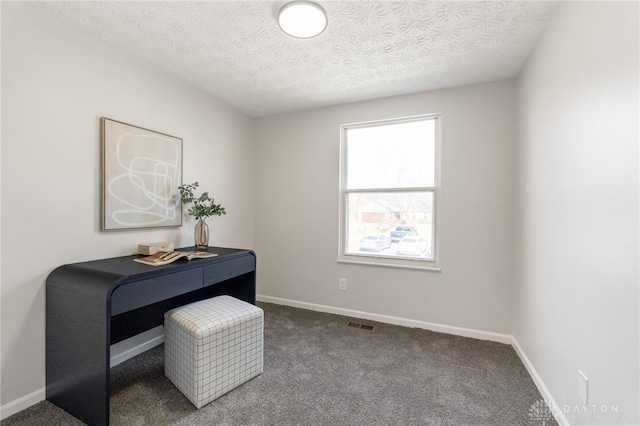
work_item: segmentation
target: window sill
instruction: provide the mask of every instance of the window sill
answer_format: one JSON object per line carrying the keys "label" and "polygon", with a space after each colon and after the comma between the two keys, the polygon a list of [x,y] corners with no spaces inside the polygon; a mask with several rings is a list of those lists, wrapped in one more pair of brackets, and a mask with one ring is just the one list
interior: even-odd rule
{"label": "window sill", "polygon": [[380,267],[421,270],[436,272],[441,272],[441,268],[437,262],[428,260],[396,259],[383,257],[367,256],[343,255],[337,258],[338,263],[365,265]]}

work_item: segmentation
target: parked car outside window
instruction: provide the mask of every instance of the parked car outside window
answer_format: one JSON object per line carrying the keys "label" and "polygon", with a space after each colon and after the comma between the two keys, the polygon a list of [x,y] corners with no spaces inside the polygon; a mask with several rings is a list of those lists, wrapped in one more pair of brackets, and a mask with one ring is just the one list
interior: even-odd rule
{"label": "parked car outside window", "polygon": [[415,227],[406,225],[397,225],[390,233],[390,239],[392,243],[396,243],[400,241],[403,237],[408,236],[418,236],[418,231]]}
{"label": "parked car outside window", "polygon": [[418,256],[422,255],[427,249],[427,240],[421,237],[415,236],[409,236],[402,238],[396,248],[396,254]]}
{"label": "parked car outside window", "polygon": [[365,235],[360,241],[360,250],[365,251],[376,251],[378,252],[388,248],[391,246],[391,241],[386,235],[378,234],[373,234],[369,235]]}

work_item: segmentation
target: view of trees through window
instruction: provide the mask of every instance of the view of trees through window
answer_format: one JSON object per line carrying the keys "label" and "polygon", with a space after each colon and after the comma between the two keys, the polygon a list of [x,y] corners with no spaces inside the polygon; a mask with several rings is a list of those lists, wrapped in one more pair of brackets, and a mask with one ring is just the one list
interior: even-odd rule
{"label": "view of trees through window", "polygon": [[434,256],[434,210],[436,179],[436,117],[421,117],[345,128],[345,143],[343,164],[344,228],[344,254],[371,255],[377,257],[394,257],[432,260]]}

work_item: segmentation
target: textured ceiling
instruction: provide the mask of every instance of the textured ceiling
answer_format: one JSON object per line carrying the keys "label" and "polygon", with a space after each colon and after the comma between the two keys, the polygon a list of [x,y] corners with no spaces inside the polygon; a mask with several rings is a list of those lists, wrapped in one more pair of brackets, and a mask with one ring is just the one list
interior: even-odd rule
{"label": "textured ceiling", "polygon": [[356,101],[498,80],[515,77],[531,51],[558,2],[530,1],[334,1],[318,1],[327,12],[329,23],[326,31],[317,38],[304,40],[292,38],[281,32],[276,21],[277,10],[286,2],[246,1],[41,2],[39,6],[79,25],[103,39],[117,44],[177,75],[217,98],[252,116],[260,116]]}

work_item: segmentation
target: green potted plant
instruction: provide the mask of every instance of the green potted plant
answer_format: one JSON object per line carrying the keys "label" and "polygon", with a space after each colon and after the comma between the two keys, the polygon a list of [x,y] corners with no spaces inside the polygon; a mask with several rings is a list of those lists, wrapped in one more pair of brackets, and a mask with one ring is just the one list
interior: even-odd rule
{"label": "green potted plant", "polygon": [[194,193],[199,186],[199,182],[193,182],[195,183],[182,185],[178,187],[182,202],[185,204],[192,204],[187,213],[198,220],[194,230],[195,249],[207,249],[209,241],[209,230],[205,219],[211,216],[217,216],[226,215],[225,208],[219,204],[215,204],[215,200],[209,196],[208,192],[203,192],[200,196],[196,196]]}

